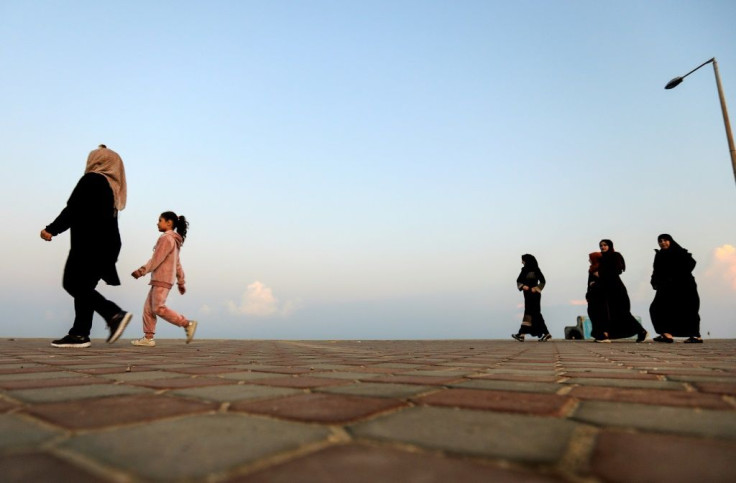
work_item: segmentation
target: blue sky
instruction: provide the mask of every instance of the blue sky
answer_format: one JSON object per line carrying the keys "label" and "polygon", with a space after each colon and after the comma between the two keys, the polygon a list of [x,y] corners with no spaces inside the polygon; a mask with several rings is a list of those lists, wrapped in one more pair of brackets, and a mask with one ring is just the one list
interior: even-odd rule
{"label": "blue sky", "polygon": [[[4,1],[0,4],[1,117],[0,156],[6,174],[0,178],[3,219],[0,336],[57,337],[67,332],[73,315],[71,299],[60,287],[69,238],[66,233],[45,244],[37,233],[59,213],[82,172],[87,153],[101,142],[122,154],[129,182],[128,205],[120,218],[123,246],[118,266],[124,285],[100,290],[137,316],[126,336],[140,336],[140,311],[149,286],[127,275],[149,258],[158,234],[154,225],[160,212],[171,209],[190,218],[190,234],[181,254],[190,292],[170,295],[169,306],[201,321],[197,336],[210,338],[379,339],[414,338],[505,338],[519,327],[522,298],[514,286],[523,252],[536,255],[549,282],[543,296],[543,312],[555,338],[584,311],[587,256],[602,238],[611,238],[628,263],[624,276],[634,311],[652,331],[647,308],[654,294],[648,283],[657,234],[667,232],[694,254],[702,304],[702,332],[713,337],[736,337],[736,191],[712,67],[705,66],[672,91],[662,89],[669,80],[716,56],[726,96],[736,111],[736,2],[725,1],[514,1],[246,1],[178,2]],[[180,330],[160,320],[157,337],[181,337]],[[92,337],[105,336],[104,323],[96,318]]]}

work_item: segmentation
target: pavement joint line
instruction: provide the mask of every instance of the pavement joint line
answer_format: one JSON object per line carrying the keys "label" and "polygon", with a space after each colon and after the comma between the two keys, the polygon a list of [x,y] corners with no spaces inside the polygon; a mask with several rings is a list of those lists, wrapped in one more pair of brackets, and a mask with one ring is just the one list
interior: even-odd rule
{"label": "pavement joint line", "polygon": [[556,466],[564,473],[570,475],[581,474],[585,474],[588,470],[587,466],[595,446],[596,441],[601,429],[587,424],[581,424],[574,429],[567,447],[563,455],[558,462]]}
{"label": "pavement joint line", "polygon": [[83,469],[95,476],[106,482],[119,483],[130,483],[135,481],[131,476],[116,468],[105,464],[87,456],[74,451],[58,447],[53,447],[48,450],[48,452],[73,465]]}

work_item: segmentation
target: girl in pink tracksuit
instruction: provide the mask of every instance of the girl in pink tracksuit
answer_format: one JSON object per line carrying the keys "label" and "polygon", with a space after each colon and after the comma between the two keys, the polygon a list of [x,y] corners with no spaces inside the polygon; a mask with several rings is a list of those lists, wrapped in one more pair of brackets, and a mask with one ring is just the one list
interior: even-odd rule
{"label": "girl in pink tracksuit", "polygon": [[131,341],[131,345],[150,347],[156,346],[154,338],[156,323],[156,316],[185,329],[186,337],[186,343],[190,343],[193,338],[197,325],[197,321],[189,320],[166,306],[166,300],[175,280],[181,294],[186,293],[185,282],[185,275],[179,259],[179,251],[187,235],[188,223],[184,216],[177,216],[174,212],[168,211],[160,215],[157,226],[158,230],[163,233],[157,241],[152,258],[144,265],[132,273],[133,278],[137,279],[149,272],[151,273],[150,290],[143,309],[143,328],[145,337]]}

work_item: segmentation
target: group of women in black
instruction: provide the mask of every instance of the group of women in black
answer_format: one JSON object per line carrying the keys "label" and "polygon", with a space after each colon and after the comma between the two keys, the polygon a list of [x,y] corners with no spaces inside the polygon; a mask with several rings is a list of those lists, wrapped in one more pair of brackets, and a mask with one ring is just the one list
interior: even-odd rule
{"label": "group of women in black", "polygon": [[[696,283],[692,273],[696,263],[691,254],[665,233],[658,237],[659,248],[655,254],[651,284],[656,293],[649,310],[653,326],[658,335],[652,341],[671,344],[675,337],[686,337],[685,343],[701,343],[699,308],[700,302]],[[588,314],[592,327],[591,335],[597,343],[606,343],[614,339],[636,337],[636,342],[646,341],[648,333],[630,311],[630,299],[620,276],[626,267],[623,256],[615,250],[612,240],[604,239],[599,242],[600,251],[589,254],[590,264],[586,295]],[[518,333],[511,336],[518,341],[523,342],[526,334],[537,337],[540,342],[548,341],[551,337],[541,312],[541,292],[546,282],[536,259],[533,255],[525,254],[522,258],[523,267],[517,281],[517,286],[524,296],[524,316]]]}

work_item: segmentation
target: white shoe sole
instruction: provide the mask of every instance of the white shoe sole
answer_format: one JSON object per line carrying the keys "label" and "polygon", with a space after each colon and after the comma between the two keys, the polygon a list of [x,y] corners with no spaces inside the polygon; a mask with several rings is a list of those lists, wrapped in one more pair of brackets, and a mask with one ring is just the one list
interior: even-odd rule
{"label": "white shoe sole", "polygon": [[133,340],[132,342],[131,340],[131,345],[139,347],[155,347],[156,345],[156,343],[154,342],[149,344],[143,343],[138,342],[138,340]]}
{"label": "white shoe sole", "polygon": [[51,345],[52,347],[61,348],[86,348],[91,346],[91,342],[87,342],[80,344],[56,344],[52,342]]}

